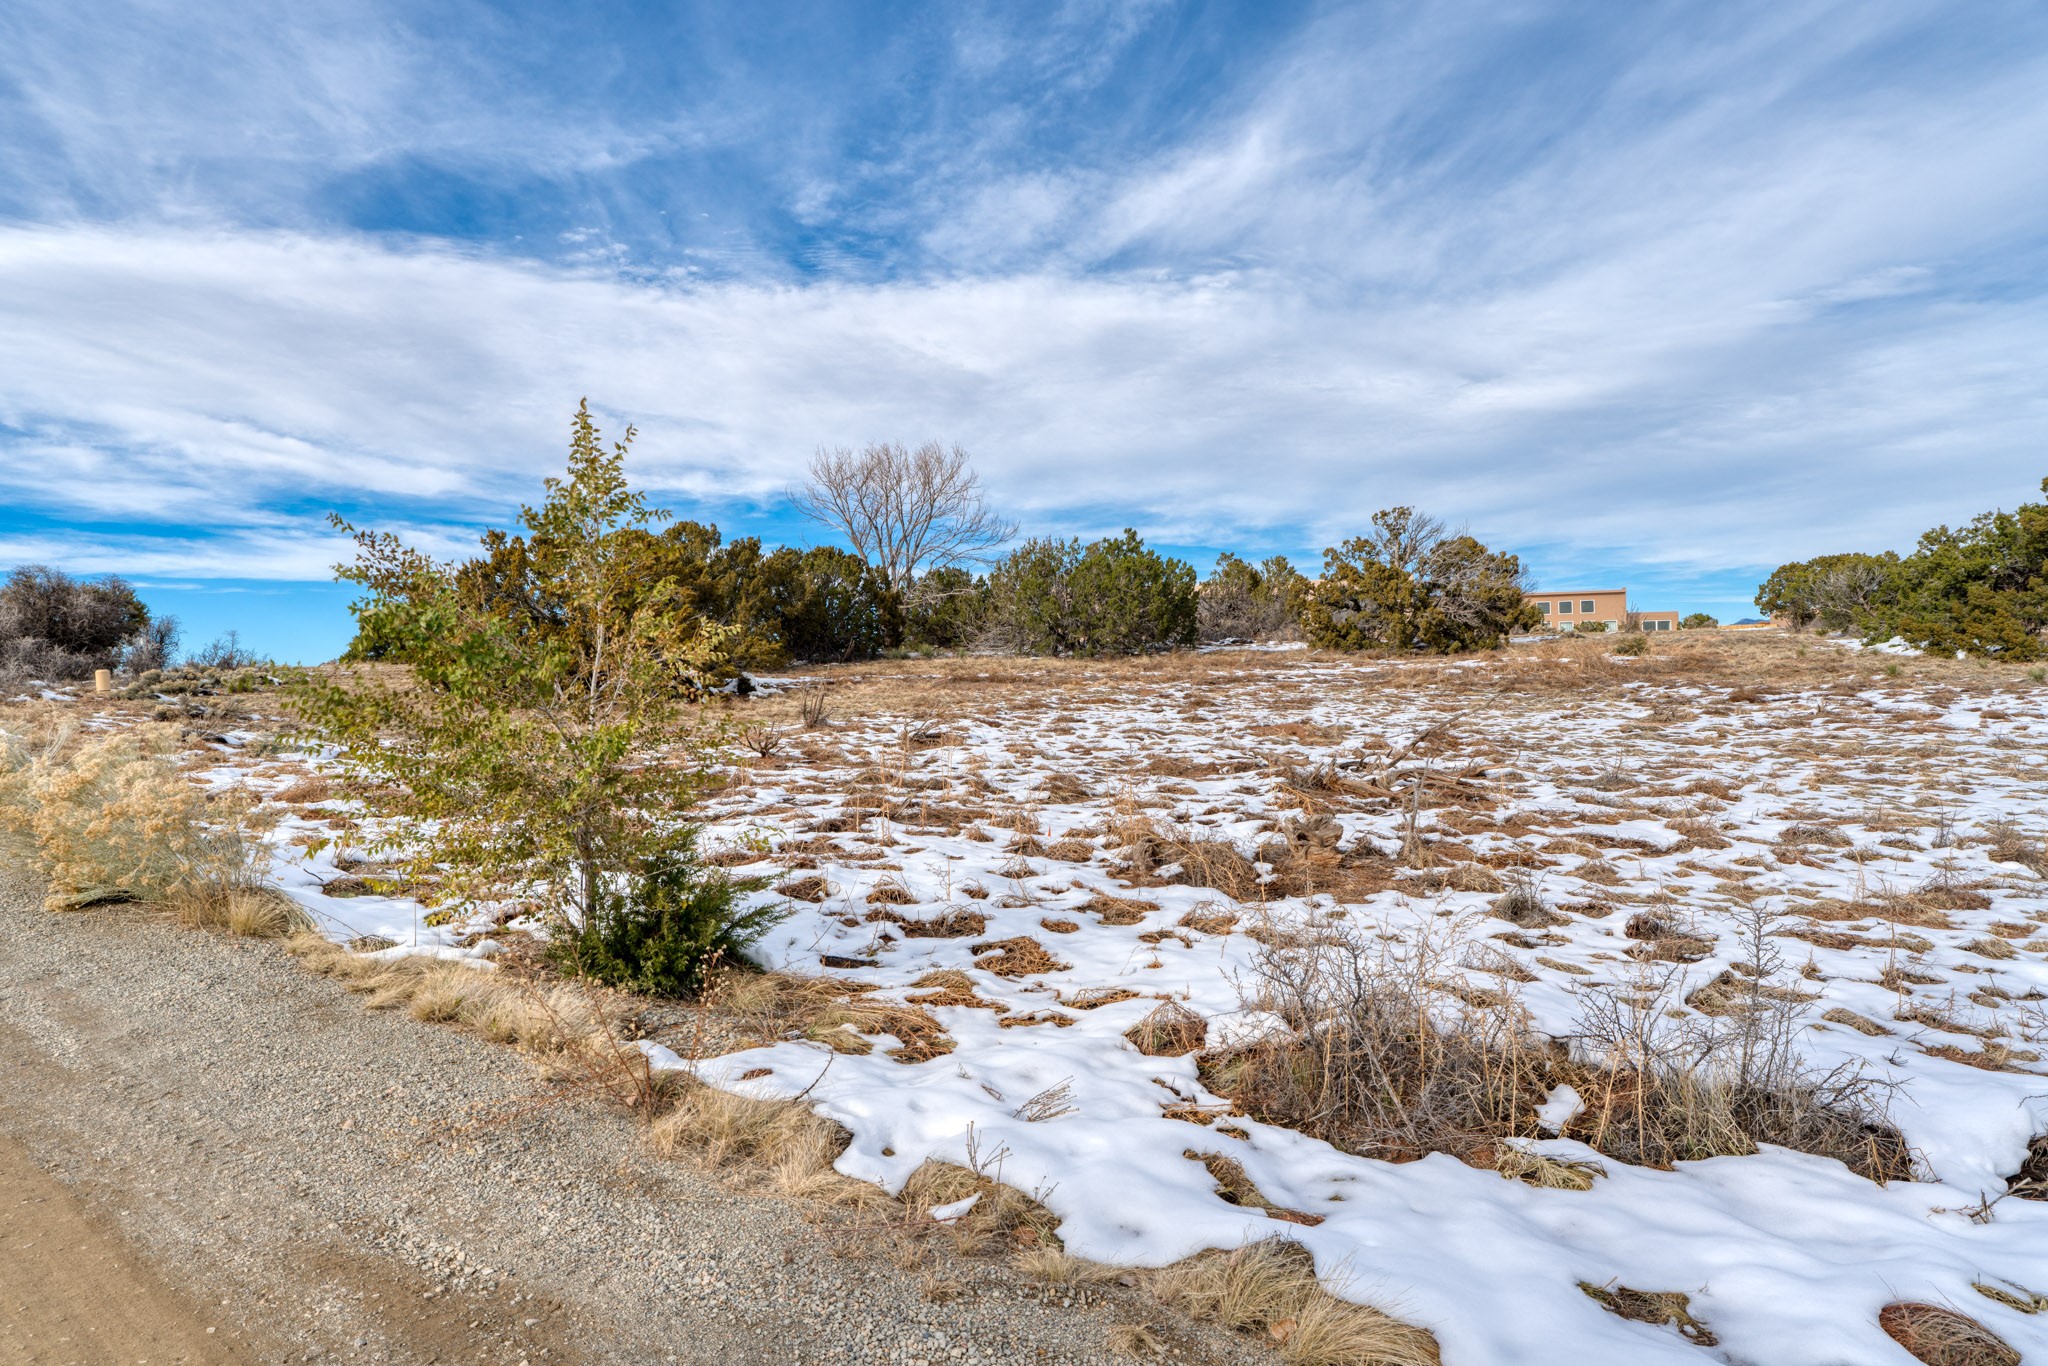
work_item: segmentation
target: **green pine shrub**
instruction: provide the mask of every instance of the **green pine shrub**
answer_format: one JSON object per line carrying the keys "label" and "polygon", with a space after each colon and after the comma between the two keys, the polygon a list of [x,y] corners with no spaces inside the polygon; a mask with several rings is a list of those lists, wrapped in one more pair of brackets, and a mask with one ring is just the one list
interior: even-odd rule
{"label": "green pine shrub", "polygon": [[985,641],[1028,654],[1079,655],[1129,654],[1193,645],[1197,637],[1197,585],[1193,567],[1148,549],[1135,531],[1128,529],[1120,536],[1105,538],[1084,547],[1077,540],[1037,539],[1026,542],[992,569],[988,579]]}
{"label": "green pine shrub", "polygon": [[762,880],[741,880],[698,866],[687,846],[666,848],[603,885],[590,913],[552,939],[548,956],[564,969],[609,985],[657,996],[686,997],[700,990],[708,971],[721,962],[734,960],[788,912],[778,902],[748,908],[745,895],[766,885]]}
{"label": "green pine shrub", "polygon": [[1302,624],[1311,644],[1328,649],[1451,652],[1499,647],[1513,631],[1535,629],[1541,618],[1525,598],[1526,576],[1516,555],[1492,551],[1469,535],[1450,535],[1439,521],[1404,506],[1375,513],[1371,532],[1325,551],[1324,576],[1308,590]]}

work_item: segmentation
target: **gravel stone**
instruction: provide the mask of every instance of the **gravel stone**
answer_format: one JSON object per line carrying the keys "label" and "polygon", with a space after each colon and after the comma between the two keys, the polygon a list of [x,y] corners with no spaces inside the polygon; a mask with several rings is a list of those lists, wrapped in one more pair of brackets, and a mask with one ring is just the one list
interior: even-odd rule
{"label": "gravel stone", "polygon": [[1139,1291],[1110,1287],[1070,1306],[996,1262],[961,1259],[938,1268],[962,1293],[942,1304],[927,1301],[922,1278],[877,1255],[841,1255],[857,1240],[829,1237],[793,1202],[745,1191],[645,1151],[629,1116],[555,1093],[517,1052],[397,1013],[371,1012],[338,985],[304,971],[275,945],[179,929],[135,910],[48,914],[26,882],[0,883],[0,1137],[22,1145],[39,1165],[104,1214],[170,1281],[221,1323],[222,1340],[267,1361],[567,1363],[1107,1363],[1110,1325],[1149,1321],[1175,1344],[1168,1359],[1187,1363],[1272,1361],[1254,1343],[1184,1323]]}

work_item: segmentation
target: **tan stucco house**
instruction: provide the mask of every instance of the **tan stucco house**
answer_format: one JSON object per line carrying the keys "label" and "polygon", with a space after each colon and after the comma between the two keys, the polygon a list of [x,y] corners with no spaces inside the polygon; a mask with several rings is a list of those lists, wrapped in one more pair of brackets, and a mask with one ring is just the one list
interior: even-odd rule
{"label": "tan stucco house", "polygon": [[[1537,607],[1545,629],[1572,629],[1589,622],[1598,624],[1607,630],[1619,630],[1629,618],[1630,610],[1625,589],[1528,592],[1524,599]],[[1679,615],[1675,612],[1636,611],[1635,618],[1644,632],[1668,632],[1678,629]]]}

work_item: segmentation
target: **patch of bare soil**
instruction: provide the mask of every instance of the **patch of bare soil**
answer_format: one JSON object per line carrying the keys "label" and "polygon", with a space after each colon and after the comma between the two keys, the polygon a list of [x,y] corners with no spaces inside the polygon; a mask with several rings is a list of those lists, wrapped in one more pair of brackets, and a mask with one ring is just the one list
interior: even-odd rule
{"label": "patch of bare soil", "polygon": [[82,1198],[43,1170],[24,1146],[0,1134],[0,1363],[23,1366],[94,1361],[210,1362],[228,1366],[262,1359],[236,1329],[221,1333],[221,1319],[172,1286],[160,1271]]}

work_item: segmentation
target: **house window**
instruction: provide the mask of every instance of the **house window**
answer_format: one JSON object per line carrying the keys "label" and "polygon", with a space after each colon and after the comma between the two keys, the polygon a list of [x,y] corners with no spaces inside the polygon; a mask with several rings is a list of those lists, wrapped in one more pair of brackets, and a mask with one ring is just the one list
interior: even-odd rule
{"label": "house window", "polygon": [[1572,601],[1561,601],[1558,605],[1558,611],[1562,614],[1571,614],[1574,610]]}
{"label": "house window", "polygon": [[1596,604],[1594,600],[1582,600],[1579,605],[1579,610],[1583,613],[1591,614],[1596,610]]}
{"label": "house window", "polygon": [[1543,602],[1536,605],[1540,614],[1544,616],[1550,615],[1552,610],[1551,604],[1547,602]]}

